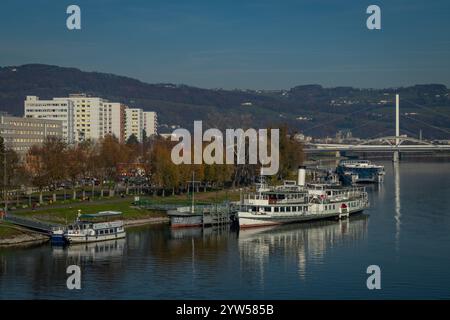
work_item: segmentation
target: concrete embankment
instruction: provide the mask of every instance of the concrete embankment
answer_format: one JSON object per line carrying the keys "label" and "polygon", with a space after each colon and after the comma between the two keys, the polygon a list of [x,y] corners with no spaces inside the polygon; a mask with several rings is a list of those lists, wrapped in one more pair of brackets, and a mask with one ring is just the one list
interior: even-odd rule
{"label": "concrete embankment", "polygon": [[25,233],[4,238],[0,238],[0,246],[14,246],[21,245],[36,244],[43,243],[49,241],[49,237],[38,233],[30,232],[23,232]]}
{"label": "concrete embankment", "polygon": [[[36,244],[43,243],[49,241],[49,237],[45,235],[20,228],[14,227],[10,226],[21,233],[18,234],[4,237],[0,237],[0,246],[12,246],[21,245]],[[149,218],[137,219],[129,220],[125,220],[124,223],[125,227],[130,227],[150,224],[169,223],[169,217],[151,217]]]}

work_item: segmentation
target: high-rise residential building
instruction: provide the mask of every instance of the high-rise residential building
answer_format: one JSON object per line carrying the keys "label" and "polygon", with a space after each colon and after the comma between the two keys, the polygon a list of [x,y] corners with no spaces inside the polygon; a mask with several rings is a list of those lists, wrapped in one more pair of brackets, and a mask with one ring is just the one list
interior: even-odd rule
{"label": "high-rise residential building", "polygon": [[131,135],[135,135],[138,140],[138,141],[142,141],[143,132],[142,132],[144,128],[143,123],[143,110],[138,108],[127,108],[126,111],[126,139],[128,139]]}
{"label": "high-rise residential building", "polygon": [[156,112],[148,111],[144,111],[143,114],[143,125],[147,136],[157,135],[157,114]]}
{"label": "high-rise residential building", "polygon": [[74,120],[74,106],[73,102],[67,99],[61,100],[41,100],[36,96],[27,96],[24,105],[24,116],[27,118],[34,118],[56,120],[62,121],[62,125],[63,139],[70,144],[75,141]]}
{"label": "high-rise residential building", "polygon": [[22,156],[27,153],[30,148],[34,145],[39,145],[43,143],[47,137],[53,137],[63,139],[63,121],[59,120],[53,120],[42,118],[24,118],[5,115],[0,116],[0,135],[4,140],[6,147],[12,149]]}
{"label": "high-rise residential building", "polygon": [[103,137],[103,104],[107,101],[98,97],[91,97],[84,94],[70,94],[69,97],[57,98],[53,99],[58,101],[62,100],[67,100],[72,101],[74,105],[74,118],[75,140],[79,142],[92,139],[97,139]]}
{"label": "high-rise residential building", "polygon": [[113,135],[122,142],[125,140],[125,115],[126,117],[125,111],[127,107],[121,103],[111,102],[105,99],[98,97],[91,97],[84,94],[72,94],[67,98],[55,98],[55,100],[62,100],[67,99],[73,102],[74,106],[74,118],[75,140],[79,142],[87,140],[94,140],[102,138],[108,134]]}
{"label": "high-rise residential building", "polygon": [[108,135],[112,135],[118,138],[119,142],[125,142],[126,117],[126,112],[127,106],[123,104],[115,102],[105,102],[103,105],[103,136]]}
{"label": "high-rise residential building", "polygon": [[54,119],[58,119],[63,121],[63,131],[64,137],[68,143],[99,139],[109,134],[117,137],[120,142],[125,142],[133,133],[139,141],[142,141],[144,128],[149,136],[157,133],[157,116],[155,112],[143,112],[143,110],[138,108],[129,108],[124,104],[116,102],[111,102],[105,99],[98,97],[92,97],[82,93],[80,94],[70,94],[69,97],[60,97],[49,100],[40,100],[35,96],[27,96],[25,102],[25,117],[33,118]]}

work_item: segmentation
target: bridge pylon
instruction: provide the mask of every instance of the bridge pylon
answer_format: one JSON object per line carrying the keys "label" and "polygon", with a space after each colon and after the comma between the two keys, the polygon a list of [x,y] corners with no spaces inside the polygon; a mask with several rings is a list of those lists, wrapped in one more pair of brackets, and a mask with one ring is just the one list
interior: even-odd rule
{"label": "bridge pylon", "polygon": [[[400,132],[400,109],[399,94],[396,94],[396,136],[395,143],[397,148],[400,144],[400,138],[399,140]],[[399,151],[394,151],[393,156],[393,160],[394,162],[398,162],[400,159],[400,155]]]}

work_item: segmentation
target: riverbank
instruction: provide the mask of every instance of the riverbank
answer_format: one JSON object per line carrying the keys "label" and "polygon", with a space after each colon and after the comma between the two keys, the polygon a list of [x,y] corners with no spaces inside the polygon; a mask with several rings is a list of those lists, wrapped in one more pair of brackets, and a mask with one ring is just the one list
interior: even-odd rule
{"label": "riverbank", "polygon": [[[65,225],[72,223],[76,219],[78,212],[85,213],[96,213],[102,211],[119,211],[123,213],[120,219],[124,221],[125,227],[131,227],[149,224],[169,223],[169,219],[164,211],[152,210],[141,208],[133,205],[134,197],[114,197],[93,201],[85,201],[65,203],[58,203],[37,207],[34,209],[27,208],[10,211],[10,213],[16,215],[40,221]],[[44,242],[49,240],[47,236],[18,227],[8,223],[2,222],[0,225],[0,246],[9,245],[13,245]],[[217,192],[200,192],[196,193],[196,203],[208,203],[220,202],[226,200],[237,200],[239,197],[239,192],[235,191],[222,190]],[[149,203],[160,204],[168,204],[189,205],[191,200],[185,195],[174,195],[165,197],[153,196],[141,196],[139,200],[144,200]]]}
{"label": "riverbank", "polygon": [[49,239],[47,236],[18,227],[2,221],[0,223],[0,247],[8,246],[12,246],[34,244],[43,243],[48,241]]}
{"label": "riverbank", "polygon": [[[102,211],[119,211],[123,214],[121,218],[123,221],[148,219],[165,217],[166,213],[162,211],[139,208],[133,204],[135,197],[120,197],[106,198],[93,201],[85,201],[65,203],[57,203],[36,207],[35,209],[27,208],[10,211],[10,213],[19,216],[36,219],[44,222],[48,222],[60,224],[69,224],[75,220],[79,211],[83,214],[86,213],[96,213]],[[196,204],[221,202],[225,200],[239,200],[239,191],[222,190],[217,192],[212,191],[206,192],[197,192],[195,196]],[[191,201],[187,194],[162,197],[158,196],[140,196],[139,199],[151,204],[165,204],[190,205]]]}
{"label": "riverbank", "polygon": [[[14,246],[25,245],[32,245],[43,243],[49,241],[49,237],[45,235],[22,228],[6,223],[0,222],[0,247]],[[125,228],[135,227],[143,225],[152,224],[162,224],[167,223],[171,220],[167,217],[151,217],[147,218],[128,220],[124,221]]]}

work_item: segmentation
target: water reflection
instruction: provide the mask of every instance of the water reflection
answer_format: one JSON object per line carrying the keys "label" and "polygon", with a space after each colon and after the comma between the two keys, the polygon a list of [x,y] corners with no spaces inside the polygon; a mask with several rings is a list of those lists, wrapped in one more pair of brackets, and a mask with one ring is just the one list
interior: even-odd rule
{"label": "water reflection", "polygon": [[346,242],[355,242],[364,238],[367,234],[368,220],[368,215],[358,215],[346,220],[334,221],[323,221],[274,227],[247,229],[241,230],[239,233],[238,244],[241,262],[241,268],[250,269],[257,269],[260,276],[260,281],[263,281],[264,275],[264,269],[268,264],[271,258],[276,258],[280,256],[284,256],[287,262],[295,262],[299,278],[304,278],[307,272],[306,267],[308,261],[315,264],[319,264],[323,263],[324,256],[328,250]]}
{"label": "water reflection", "polygon": [[398,252],[399,246],[400,235],[401,223],[401,208],[400,187],[400,166],[398,161],[397,161],[393,163],[394,174],[395,194],[395,211],[396,231],[395,238],[396,249]]}
{"label": "water reflection", "polygon": [[74,244],[69,246],[63,247],[60,246],[52,247],[52,254],[54,258],[63,259],[69,264],[75,264],[80,265],[84,263],[109,260],[108,261],[120,260],[123,257],[125,248],[126,240],[124,239],[117,239],[108,241],[80,244]]}

